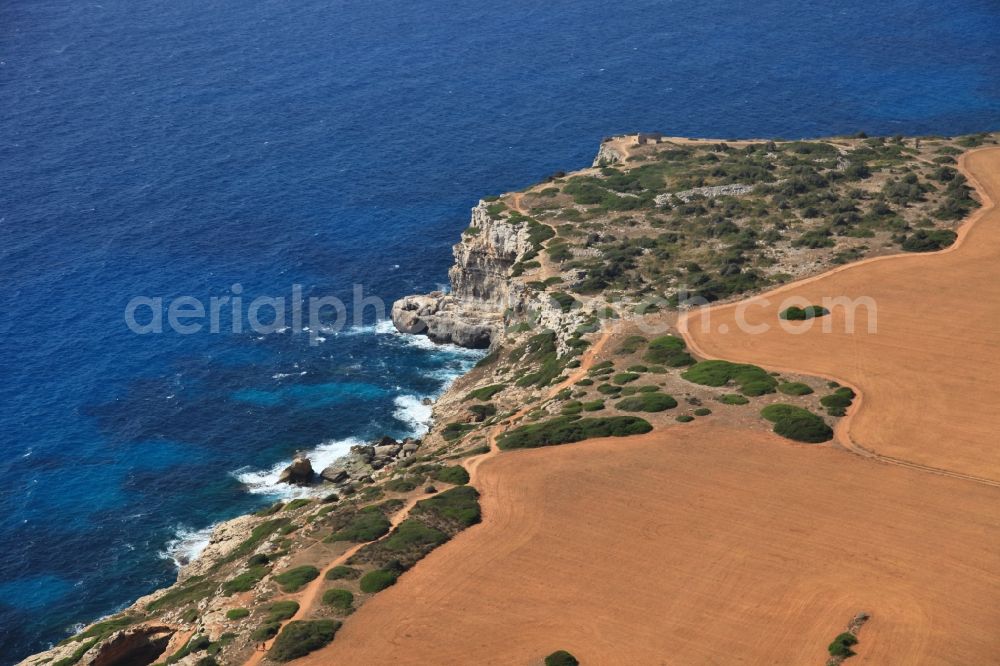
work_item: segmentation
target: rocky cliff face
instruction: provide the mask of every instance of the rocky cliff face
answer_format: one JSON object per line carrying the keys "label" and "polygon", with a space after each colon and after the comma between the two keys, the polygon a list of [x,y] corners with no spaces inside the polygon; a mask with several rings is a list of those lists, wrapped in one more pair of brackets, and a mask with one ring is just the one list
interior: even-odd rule
{"label": "rocky cliff face", "polygon": [[439,292],[405,297],[394,303],[391,312],[392,321],[399,331],[411,334],[423,334],[438,343],[451,343],[473,348],[485,348],[504,326],[505,313],[524,311],[529,299],[523,282],[511,277],[513,265],[532,248],[527,227],[490,216],[487,203],[481,201],[472,211],[470,227],[463,233],[462,240],[453,247],[455,262],[449,271],[450,293]]}

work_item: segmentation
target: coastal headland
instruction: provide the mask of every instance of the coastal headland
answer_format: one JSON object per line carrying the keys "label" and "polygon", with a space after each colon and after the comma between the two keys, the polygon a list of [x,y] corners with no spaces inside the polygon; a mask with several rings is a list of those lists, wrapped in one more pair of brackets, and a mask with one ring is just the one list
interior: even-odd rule
{"label": "coastal headland", "polygon": [[[995,136],[906,138],[844,137],[811,141],[708,141],[643,134],[605,139],[592,167],[479,203],[455,251],[450,292],[403,298],[392,310],[400,331],[490,350],[488,355],[434,404],[435,426],[421,442],[381,442],[322,474],[315,499],[297,500],[221,525],[204,556],[181,571],[180,580],[23,664],[109,666],[116,663],[264,664],[288,661],[305,664],[541,663],[547,654],[566,649],[584,663],[973,663],[988,663],[997,652],[1000,463],[990,444],[999,429],[995,372],[1000,344],[995,328],[1000,245],[1000,153]],[[872,310],[863,309],[848,333],[844,311],[820,305],[841,296],[876,302],[877,328],[868,328]],[[290,481],[317,482],[299,463]]]}

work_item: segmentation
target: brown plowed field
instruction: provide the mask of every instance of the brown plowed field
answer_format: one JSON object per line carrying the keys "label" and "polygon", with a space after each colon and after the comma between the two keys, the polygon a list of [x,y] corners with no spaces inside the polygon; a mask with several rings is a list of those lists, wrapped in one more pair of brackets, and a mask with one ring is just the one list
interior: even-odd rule
{"label": "brown plowed field", "polygon": [[[709,330],[702,325],[707,312],[697,312],[686,320],[688,341],[703,355],[838,378],[861,390],[863,402],[841,432],[855,444],[878,454],[1000,482],[1000,208],[989,206],[1000,198],[1000,149],[992,148],[968,152],[961,160],[964,173],[977,184],[986,204],[962,229],[959,242],[945,252],[889,257],[859,263],[769,293],[747,302],[708,309]],[[812,320],[812,330],[793,335],[776,324],[784,299],[794,296],[819,305],[824,297],[872,298],[877,307],[877,332],[868,333],[868,312],[860,308],[854,335],[845,331],[845,311],[833,307],[831,316]],[[768,324],[771,330],[760,335],[741,332],[736,320],[740,310],[745,311],[745,321],[752,326]],[[827,322],[834,328],[830,333],[821,330]]]}
{"label": "brown plowed field", "polygon": [[862,631],[855,664],[994,664],[1000,651],[1000,561],[1000,492],[992,487],[874,462],[830,448],[794,445],[769,434],[722,429],[707,423],[626,439],[595,440],[574,445],[500,454],[479,468],[485,521],[436,551],[350,617],[332,645],[300,662],[312,665],[531,664],[556,649],[568,649],[586,664],[824,664],[827,644],[862,609],[874,615]]}

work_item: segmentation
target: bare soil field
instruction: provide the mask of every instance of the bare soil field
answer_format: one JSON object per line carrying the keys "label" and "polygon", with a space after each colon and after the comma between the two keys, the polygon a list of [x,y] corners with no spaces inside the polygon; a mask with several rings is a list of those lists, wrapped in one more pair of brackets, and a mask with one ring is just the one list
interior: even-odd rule
{"label": "bare soil field", "polygon": [[[865,261],[745,301],[694,313],[686,322],[688,344],[702,355],[835,378],[858,389],[863,399],[852,418],[841,424],[839,435],[846,442],[882,455],[1000,482],[1000,364],[1000,210],[991,204],[1000,198],[1000,149],[990,148],[966,153],[959,165],[983,198],[984,205],[961,230],[958,242],[944,252],[889,257]],[[877,307],[877,330],[868,332],[868,310],[858,309],[854,335],[845,331],[845,310],[834,308],[831,316],[813,320],[811,330],[796,335],[778,327],[782,302],[792,296],[820,305],[824,297],[871,298]],[[736,323],[740,310],[749,325],[770,324],[770,331],[760,334],[744,333]],[[832,324],[831,332],[821,330],[824,323]]]}
{"label": "bare soil field", "polygon": [[873,614],[861,633],[854,664],[981,664],[994,662],[1000,643],[994,627],[1000,626],[1000,570],[996,553],[1000,542],[1000,495],[995,488],[900,467],[879,465],[832,448],[795,445],[770,434],[694,424],[686,429],[503,454],[484,462],[478,471],[485,521],[436,551],[352,616],[330,646],[301,660],[303,664],[534,664],[555,649],[566,649],[589,664],[824,664],[828,644],[860,610]]}

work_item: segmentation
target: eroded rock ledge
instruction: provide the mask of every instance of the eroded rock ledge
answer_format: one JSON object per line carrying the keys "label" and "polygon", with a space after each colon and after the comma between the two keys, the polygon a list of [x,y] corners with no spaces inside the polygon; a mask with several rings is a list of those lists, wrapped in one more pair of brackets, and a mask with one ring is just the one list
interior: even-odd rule
{"label": "eroded rock ledge", "polygon": [[391,310],[391,318],[398,331],[409,334],[422,334],[439,343],[450,343],[469,348],[486,348],[503,328],[505,313],[520,312],[526,308],[529,299],[522,281],[512,279],[512,270],[516,262],[534,249],[529,227],[491,216],[489,203],[482,201],[472,209],[470,226],[464,232],[461,241],[453,247],[455,262],[449,271],[450,293],[436,291],[429,294],[407,296],[395,302]]}

